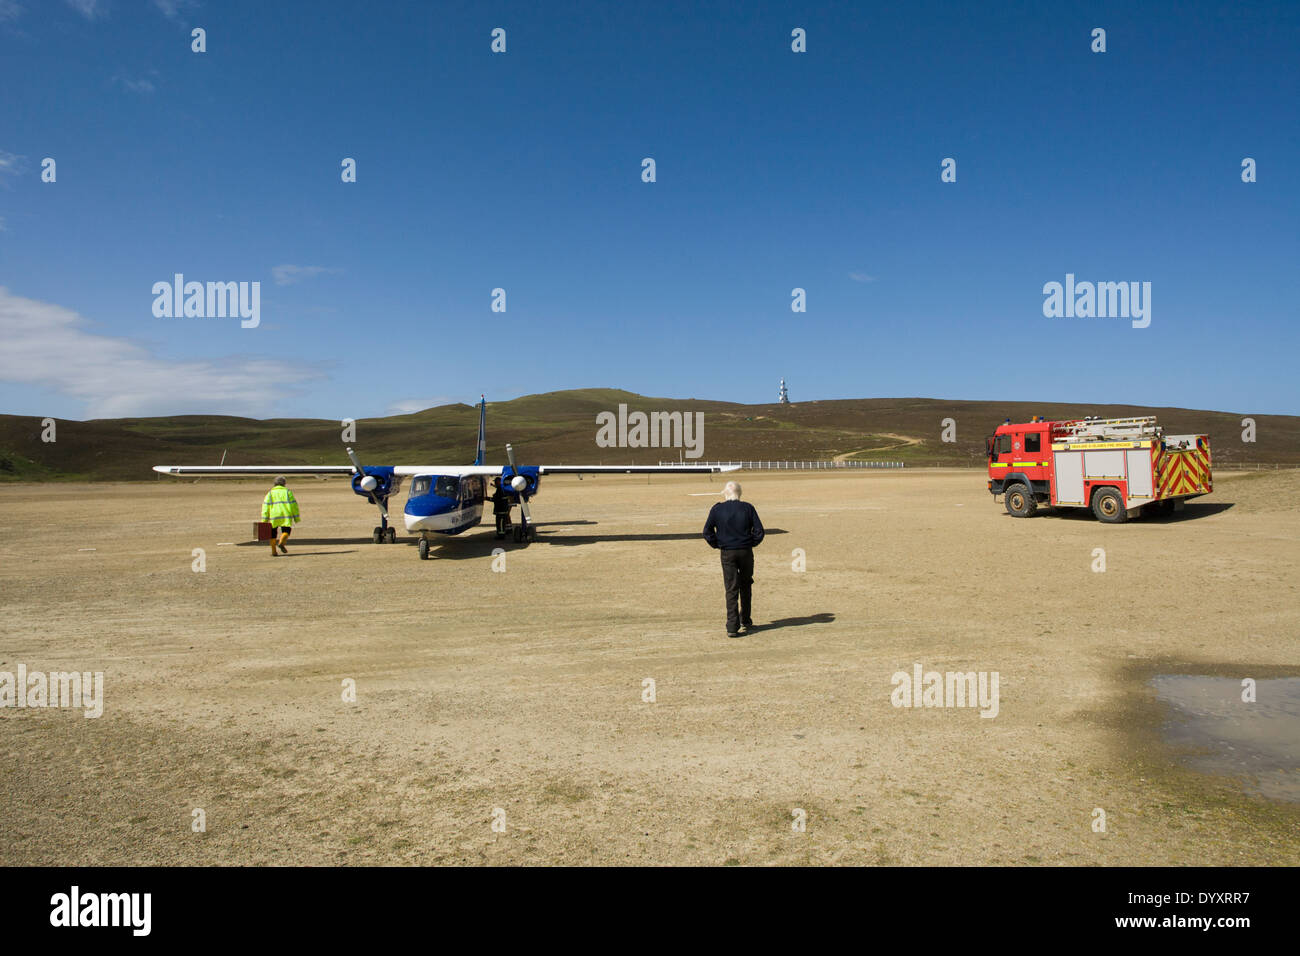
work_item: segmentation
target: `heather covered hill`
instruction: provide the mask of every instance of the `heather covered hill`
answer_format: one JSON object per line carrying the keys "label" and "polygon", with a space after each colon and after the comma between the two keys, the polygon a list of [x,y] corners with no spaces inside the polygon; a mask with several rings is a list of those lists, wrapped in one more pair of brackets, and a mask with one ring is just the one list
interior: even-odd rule
{"label": "heather covered hill", "polygon": [[[913,464],[981,464],[985,437],[1003,418],[1157,415],[1170,433],[1209,432],[1217,468],[1241,464],[1300,464],[1300,417],[1255,415],[1257,442],[1243,444],[1241,420],[1250,413],[1133,406],[1018,402],[982,402],[920,398],[858,399],[751,405],[692,399],[653,398],[615,389],[579,389],[531,395],[488,405],[488,462],[504,463],[506,441],[515,445],[521,463],[649,463],[679,457],[678,449],[597,447],[597,415],[627,405],[629,412],[678,411],[704,414],[703,453],[706,460],[783,460],[849,458],[895,460]],[[195,416],[57,422],[56,442],[43,442],[40,418],[0,415],[0,480],[151,480],[153,464],[217,464],[225,453],[227,464],[346,464],[338,421]],[[467,463],[473,459],[477,419],[475,406],[455,403],[404,415],[357,421],[355,446],[364,463]],[[941,442],[942,421],[956,421],[956,443]]]}

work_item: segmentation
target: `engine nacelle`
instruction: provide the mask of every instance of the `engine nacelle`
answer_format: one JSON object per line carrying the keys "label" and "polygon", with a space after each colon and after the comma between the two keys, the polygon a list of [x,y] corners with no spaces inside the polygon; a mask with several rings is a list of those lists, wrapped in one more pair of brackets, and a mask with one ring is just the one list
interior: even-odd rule
{"label": "engine nacelle", "polygon": [[510,468],[503,469],[501,480],[505,491],[517,500],[521,498],[529,498],[537,494],[540,486],[540,478],[537,466],[525,466],[518,469],[517,473],[511,475]]}
{"label": "engine nacelle", "polygon": [[378,467],[367,467],[364,474],[353,474],[351,481],[351,486],[354,493],[367,498],[373,496],[381,501],[400,492],[403,478],[394,474],[392,466],[380,466]]}

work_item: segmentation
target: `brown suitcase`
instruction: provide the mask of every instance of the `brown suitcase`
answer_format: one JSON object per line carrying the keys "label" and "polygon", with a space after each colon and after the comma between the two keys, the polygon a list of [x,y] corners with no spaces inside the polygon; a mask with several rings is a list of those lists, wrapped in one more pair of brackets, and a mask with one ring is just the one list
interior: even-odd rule
{"label": "brown suitcase", "polygon": [[259,541],[268,541],[275,537],[274,529],[271,523],[259,521],[254,523],[254,528],[255,540]]}

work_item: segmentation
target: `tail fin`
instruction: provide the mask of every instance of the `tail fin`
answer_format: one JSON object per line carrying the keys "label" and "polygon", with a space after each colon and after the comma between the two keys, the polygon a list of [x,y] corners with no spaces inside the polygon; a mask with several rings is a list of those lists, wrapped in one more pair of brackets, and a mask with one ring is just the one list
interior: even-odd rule
{"label": "tail fin", "polygon": [[481,396],[479,426],[478,433],[476,458],[473,464],[477,466],[483,465],[485,456],[486,446],[485,428],[486,410],[486,401],[485,396]]}

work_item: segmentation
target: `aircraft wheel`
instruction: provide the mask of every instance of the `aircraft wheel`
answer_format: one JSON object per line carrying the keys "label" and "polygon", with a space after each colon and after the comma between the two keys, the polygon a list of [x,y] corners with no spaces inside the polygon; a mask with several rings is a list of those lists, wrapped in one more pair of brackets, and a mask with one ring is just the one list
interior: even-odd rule
{"label": "aircraft wheel", "polygon": [[372,542],[378,544],[382,542],[382,529],[379,527],[375,527],[372,532]]}
{"label": "aircraft wheel", "polygon": [[386,535],[387,542],[391,544],[396,543],[396,529],[390,526],[387,530]]}
{"label": "aircraft wheel", "polygon": [[421,538],[418,543],[418,552],[421,560],[427,560],[429,556],[429,543],[427,539]]}

